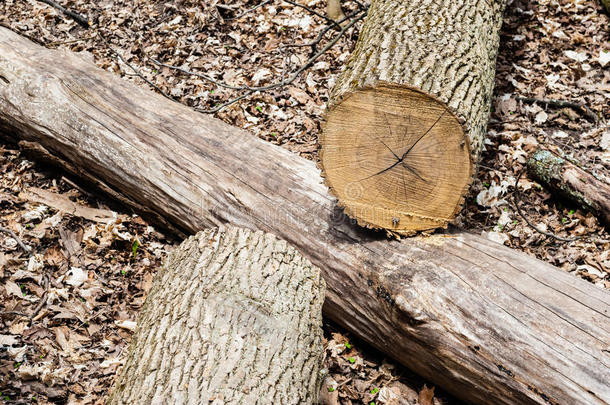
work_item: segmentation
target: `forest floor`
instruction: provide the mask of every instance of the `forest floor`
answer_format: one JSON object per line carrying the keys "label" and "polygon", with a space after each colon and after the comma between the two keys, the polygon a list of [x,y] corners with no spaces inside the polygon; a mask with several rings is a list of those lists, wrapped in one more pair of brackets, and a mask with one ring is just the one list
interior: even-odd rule
{"label": "forest floor", "polygon": [[[0,232],[0,400],[9,403],[101,403],[122,363],[140,310],[157,269],[176,242],[134,214],[62,176],[27,160],[16,146],[2,143],[0,147],[0,226],[15,233]],[[328,22],[310,12],[325,13],[324,0],[300,0],[310,11],[287,1],[264,1],[260,8],[254,1],[135,0],[62,1],[70,9],[88,17],[93,26],[85,29],[53,8],[34,0],[5,0],[0,3],[0,24],[51,48],[81,52],[99,66],[170,97],[193,108],[214,109],[242,95],[247,96],[215,113],[218,118],[310,159],[317,159],[317,137],[328,95],[357,38],[361,20],[289,84],[253,94],[222,87],[218,84],[264,86],[289,78],[308,62],[314,51],[311,46],[290,47],[315,41]],[[610,20],[595,0],[513,0],[507,6],[497,66],[496,86],[484,155],[477,180],[456,225],[535,256],[604,288],[610,288],[610,236],[594,216],[557,198],[524,174],[519,183],[519,199],[512,194],[528,154],[539,145],[560,149],[582,162],[589,171],[608,181],[610,162]],[[330,324],[325,324],[327,381],[322,389],[324,403],[429,404],[456,404],[460,403]],[[568,100],[588,107],[558,108],[543,101],[533,102],[524,98]],[[535,227],[575,241],[562,241],[536,231],[515,209],[515,202]],[[344,12],[361,14],[358,2],[344,1]],[[338,35],[332,28],[315,48],[320,50]],[[162,66],[154,61],[199,73],[195,75]]]}

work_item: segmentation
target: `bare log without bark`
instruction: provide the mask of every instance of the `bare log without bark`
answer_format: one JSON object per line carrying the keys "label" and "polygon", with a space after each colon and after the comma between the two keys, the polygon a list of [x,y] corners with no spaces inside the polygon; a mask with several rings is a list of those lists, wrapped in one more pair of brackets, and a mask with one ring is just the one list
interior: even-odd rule
{"label": "bare log without bark", "polygon": [[321,137],[320,162],[326,182],[347,213],[363,225],[405,234],[417,231],[447,226],[459,210],[472,179],[481,149],[488,119],[504,0],[477,1],[393,0],[373,0],[355,49],[332,93],[330,105]]}
{"label": "bare log without bark", "polygon": [[209,229],[188,239],[176,250],[171,253],[156,278],[138,321],[138,327],[130,347],[128,359],[107,404],[205,404],[209,403],[244,404],[316,404],[321,382],[319,371],[323,357],[321,308],[324,298],[324,283],[317,268],[285,242],[270,234],[241,229]]}
{"label": "bare log without bark", "polygon": [[321,270],[327,286],[324,314],[382,351],[461,398],[482,404],[601,404],[610,401],[610,319],[610,293],[529,256],[468,233],[394,241],[354,226],[336,207],[313,163],[210,117],[198,113],[113,76],[73,54],[42,48],[0,27],[0,127],[10,137],[36,143],[89,178],[97,178],[104,188],[122,196],[136,208],[146,208],[189,233],[226,223],[273,233],[297,248]]}
{"label": "bare log without bark", "polygon": [[528,173],[534,178],[550,189],[598,216],[606,225],[610,225],[610,185],[594,176],[572,162],[548,150],[538,149],[530,156],[527,163]]}

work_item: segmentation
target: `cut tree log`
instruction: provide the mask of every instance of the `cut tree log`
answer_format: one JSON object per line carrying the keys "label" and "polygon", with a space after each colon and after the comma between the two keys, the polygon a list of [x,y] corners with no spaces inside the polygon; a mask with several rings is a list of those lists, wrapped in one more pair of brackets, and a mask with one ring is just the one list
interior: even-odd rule
{"label": "cut tree log", "polygon": [[291,246],[270,234],[235,228],[221,229],[216,228],[201,232],[185,241],[171,253],[158,273],[139,318],[136,332],[131,343],[126,363],[108,400],[108,404],[206,404],[211,403],[246,404],[317,404],[321,381],[320,370],[324,352],[322,341],[322,307],[325,287],[320,271]]}
{"label": "cut tree log", "polygon": [[373,0],[353,53],[333,90],[320,141],[320,165],[327,184],[347,213],[362,225],[408,235],[414,232],[447,226],[460,209],[473,178],[485,135],[495,72],[495,63],[505,0],[444,2],[427,0]]}
{"label": "cut tree log", "polygon": [[92,181],[138,211],[152,213],[188,233],[224,224],[270,232],[294,246],[321,270],[327,286],[323,314],[365,341],[460,398],[479,404],[601,404],[610,402],[610,293],[541,261],[468,232],[388,241],[382,234],[357,227],[336,206],[313,163],[211,117],[202,115],[95,67],[77,54],[43,48],[0,26],[0,131],[6,139],[35,143],[58,164]]}
{"label": "cut tree log", "polygon": [[539,148],[529,158],[527,164],[528,174],[551,190],[556,192],[561,196],[570,200],[596,215],[606,226],[610,226],[610,185],[594,176],[569,160],[549,150]]}

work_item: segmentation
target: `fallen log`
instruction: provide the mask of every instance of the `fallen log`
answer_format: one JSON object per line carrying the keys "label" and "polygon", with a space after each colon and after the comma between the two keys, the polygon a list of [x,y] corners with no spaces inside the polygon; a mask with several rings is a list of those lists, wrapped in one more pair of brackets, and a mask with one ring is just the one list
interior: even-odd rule
{"label": "fallen log", "polygon": [[0,27],[0,131],[4,137],[36,143],[61,166],[71,167],[76,174],[93,180],[138,211],[145,209],[188,233],[224,224],[274,233],[292,245],[320,269],[327,285],[323,314],[370,344],[457,396],[473,403],[488,404],[610,403],[610,350],[610,293],[550,265],[475,235],[460,233],[389,241],[382,235],[355,226],[336,206],[313,163],[215,119],[198,113],[105,72],[75,54],[44,49],[6,29]]}
{"label": "fallen log", "polygon": [[139,317],[137,329],[131,343],[127,360],[107,403],[112,404],[199,404],[215,403],[240,404],[317,404],[321,381],[320,371],[324,352],[322,341],[322,305],[324,298],[324,283],[317,268],[285,242],[270,234],[235,228],[221,229],[216,228],[201,232],[185,241],[171,253],[158,273]]}
{"label": "fallen log", "polygon": [[447,226],[460,209],[473,178],[485,135],[495,74],[495,63],[505,0],[482,1],[472,0],[445,3],[425,0],[373,0],[353,53],[334,87],[320,140],[320,165],[327,184],[347,213],[364,226],[387,229],[402,234]]}
{"label": "fallen log", "polygon": [[561,196],[572,201],[582,208],[595,214],[605,225],[610,226],[610,184],[597,178],[569,160],[551,151],[539,148],[528,158],[527,169],[530,176],[551,190],[556,192]]}

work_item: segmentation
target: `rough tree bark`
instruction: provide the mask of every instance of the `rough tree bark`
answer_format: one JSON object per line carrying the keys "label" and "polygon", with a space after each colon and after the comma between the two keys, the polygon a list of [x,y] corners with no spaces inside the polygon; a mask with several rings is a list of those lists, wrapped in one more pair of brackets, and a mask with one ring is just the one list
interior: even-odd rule
{"label": "rough tree bark", "polygon": [[324,298],[324,282],[318,269],[285,242],[270,234],[235,228],[221,229],[216,228],[204,231],[184,241],[180,247],[171,253],[157,275],[138,321],[138,326],[130,347],[128,358],[111,394],[107,404],[205,404],[209,403],[246,404],[317,404],[321,380],[319,372],[323,358],[321,310]]}
{"label": "rough tree bark", "polygon": [[208,116],[202,115],[116,77],[67,52],[47,50],[0,27],[0,131],[12,139],[33,142],[55,157],[55,161],[108,190],[138,211],[144,208],[189,233],[226,223],[271,232],[296,247],[321,270],[327,286],[323,314],[367,342],[457,396],[474,403],[489,404],[577,403],[596,404],[610,402],[610,320],[610,293],[550,265],[475,235],[462,233],[388,241],[384,235],[357,227],[339,210],[323,183],[313,163]]}
{"label": "rough tree bark", "polygon": [[326,8],[327,12],[327,16],[335,21],[339,21],[346,17],[345,16],[343,12],[341,7],[340,0],[327,0],[327,6]]}
{"label": "rough tree bark", "polygon": [[548,150],[538,149],[529,158],[527,164],[528,174],[550,189],[558,193],[562,196],[574,202],[584,209],[592,212],[603,222],[610,227],[610,185],[594,176],[572,162]]}
{"label": "rough tree bark", "polygon": [[413,0],[373,0],[354,51],[332,92],[325,123],[320,139],[320,164],[327,184],[347,213],[363,225],[405,234],[417,231],[447,226],[459,210],[472,179],[481,149],[488,119],[504,0],[477,1]]}

